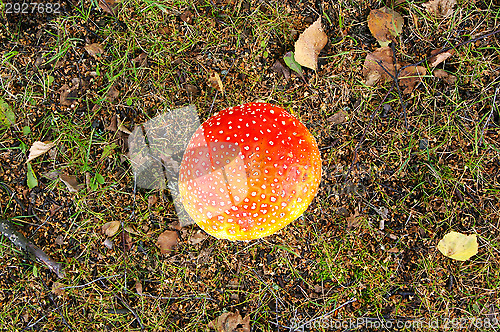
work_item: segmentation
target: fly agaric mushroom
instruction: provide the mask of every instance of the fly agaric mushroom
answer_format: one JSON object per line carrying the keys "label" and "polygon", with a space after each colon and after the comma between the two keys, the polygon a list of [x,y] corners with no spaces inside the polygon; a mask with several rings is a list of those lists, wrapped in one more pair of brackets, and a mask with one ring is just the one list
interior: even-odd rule
{"label": "fly agaric mushroom", "polygon": [[305,211],[317,192],[321,176],[321,160],[316,141],[306,127],[297,119],[280,107],[265,103],[250,103],[223,110],[210,118],[200,126],[191,139],[182,160],[179,173],[179,191],[186,211],[201,228],[216,238],[234,240],[252,240],[272,234],[296,219]]}

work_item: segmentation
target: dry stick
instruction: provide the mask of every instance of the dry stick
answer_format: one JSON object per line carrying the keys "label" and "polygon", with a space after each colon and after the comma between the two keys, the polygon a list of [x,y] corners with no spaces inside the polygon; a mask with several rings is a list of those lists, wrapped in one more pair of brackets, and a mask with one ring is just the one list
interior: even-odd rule
{"label": "dry stick", "polygon": [[50,269],[60,278],[64,278],[65,274],[60,264],[56,262],[48,256],[45,252],[35,245],[28,240],[25,236],[18,232],[9,220],[4,219],[0,219],[0,233],[10,240],[13,244],[21,248],[27,252],[31,258],[35,258],[42,262]]}
{"label": "dry stick", "polygon": [[[52,259],[42,250],[28,240],[25,236],[18,232],[10,220],[4,219],[0,219],[0,233],[11,241],[13,244],[27,252],[31,258],[37,259],[43,263],[60,278],[64,278],[65,274],[61,265]],[[26,209],[24,205],[16,196],[10,187],[4,183],[0,183],[0,187],[12,196],[21,209],[21,214],[24,214]]]}

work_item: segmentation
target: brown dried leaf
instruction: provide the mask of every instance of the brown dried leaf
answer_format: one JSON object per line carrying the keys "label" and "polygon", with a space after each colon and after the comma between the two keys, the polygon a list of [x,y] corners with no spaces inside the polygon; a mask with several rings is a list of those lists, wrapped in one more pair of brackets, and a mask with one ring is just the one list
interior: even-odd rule
{"label": "brown dried leaf", "polygon": [[195,86],[191,84],[185,84],[184,89],[189,93],[193,95],[198,95],[199,91],[199,89]]}
{"label": "brown dried leaf", "polygon": [[65,84],[58,90],[60,93],[60,104],[64,106],[69,106],[73,105],[76,101],[78,96],[77,89],[72,89],[66,84]]}
{"label": "brown dried leaf", "polygon": [[118,129],[118,119],[116,114],[114,115],[113,115],[110,121],[110,123],[105,129],[112,132],[116,132]]}
{"label": "brown dried leaf", "polygon": [[188,24],[192,24],[193,22],[193,16],[194,16],[192,12],[188,10],[185,10],[180,16],[181,20],[186,23]]}
{"label": "brown dried leaf", "polygon": [[446,17],[452,14],[453,14],[455,5],[457,4],[456,0],[432,0],[423,4],[423,5],[427,10],[430,13],[438,17]]}
{"label": "brown dried leaf", "polygon": [[368,26],[372,34],[379,43],[381,47],[385,47],[401,33],[404,21],[401,15],[391,9],[386,7],[381,7],[383,8],[371,10],[368,19]]}
{"label": "brown dried leaf", "polygon": [[52,142],[48,141],[44,142],[39,141],[35,141],[31,147],[30,148],[29,155],[27,161],[28,162],[36,158],[37,157],[42,155],[49,151],[49,150],[56,145]]}
{"label": "brown dried leaf", "polygon": [[72,176],[64,174],[59,174],[59,176],[62,182],[66,185],[69,192],[77,192],[85,186],[83,185],[78,183],[76,176]]}
{"label": "brown dried leaf", "polygon": [[456,83],[457,79],[457,77],[451,74],[450,74],[444,70],[440,69],[436,69],[433,71],[433,75],[438,78],[443,79],[444,82],[450,85],[454,85]]}
{"label": "brown dried leaf", "polygon": [[347,218],[347,228],[350,229],[359,227],[360,224],[362,219],[362,216],[357,209],[355,209],[353,214]]}
{"label": "brown dried leaf", "polygon": [[154,206],[157,202],[158,201],[158,197],[155,195],[150,195],[148,198],[148,208],[150,208]]}
{"label": "brown dried leaf", "polygon": [[147,54],[143,52],[142,53],[137,56],[137,57],[132,60],[132,62],[136,63],[138,66],[143,67],[147,65]]}
{"label": "brown dried leaf", "polygon": [[114,16],[116,13],[116,6],[118,5],[115,0],[99,0],[99,7],[105,12],[109,14]]}
{"label": "brown dried leaf", "polygon": [[208,326],[209,328],[217,330],[219,332],[233,332],[238,331],[237,329],[238,325],[240,325],[239,331],[244,332],[250,332],[250,316],[248,315],[244,318],[241,317],[238,310],[236,310],[236,313],[229,312],[221,314],[220,316],[209,323]]}
{"label": "brown dried leaf", "polygon": [[103,235],[104,233],[107,237],[111,237],[113,236],[117,233],[119,229],[121,224],[120,221],[112,221],[104,224],[101,229],[102,229]]}
{"label": "brown dried leaf", "polygon": [[439,53],[441,49],[438,49],[431,51],[431,56],[429,59],[429,63],[430,67],[435,67],[452,56],[455,52],[454,50],[450,50],[442,53]]}
{"label": "brown dried leaf", "polygon": [[219,91],[219,92],[223,92],[224,88],[220,77],[218,73],[217,72],[213,72],[210,76],[209,79],[209,83],[211,87]]}
{"label": "brown dried leaf", "polygon": [[320,51],[324,48],[328,41],[328,38],[322,27],[321,18],[320,16],[316,21],[303,32],[295,43],[295,47],[294,58],[296,62],[305,67],[315,70],[317,70],[317,61]]}
{"label": "brown dried leaf", "polygon": [[160,248],[161,254],[167,254],[171,252],[173,248],[177,243],[178,237],[178,235],[176,231],[171,231],[167,230],[162,233],[158,238],[157,243],[158,247]]}
{"label": "brown dried leaf", "polygon": [[190,237],[188,241],[191,245],[195,245],[200,243],[207,238],[207,237],[206,233],[202,232],[199,232]]}
{"label": "brown dried leaf", "polygon": [[412,92],[416,85],[422,81],[422,77],[426,72],[426,68],[422,66],[411,66],[405,68],[400,72],[399,77],[399,83],[400,87],[403,91],[404,94],[408,94]]}
{"label": "brown dried leaf", "polygon": [[129,233],[128,232],[124,230],[124,232],[123,230],[120,237],[121,239],[121,248],[125,250],[123,251],[129,251],[132,247],[133,243]]}
{"label": "brown dried leaf", "polygon": [[99,43],[92,43],[94,44],[89,44],[84,47],[87,52],[96,59],[104,53],[104,49],[102,45]]}
{"label": "brown dried leaf", "polygon": [[[391,47],[384,47],[376,49],[373,53],[368,54],[364,62],[363,74],[365,79],[365,84],[368,86],[374,86],[377,82],[381,81],[383,83],[392,79],[389,73],[394,76],[395,74],[395,69],[393,61],[393,53]],[[383,66],[386,70],[381,67]]]}
{"label": "brown dried leaf", "polygon": [[345,122],[347,118],[347,114],[346,112],[341,110],[328,118],[327,121],[328,121],[334,124],[340,124]]}
{"label": "brown dried leaf", "polygon": [[143,288],[142,284],[138,279],[135,285],[136,292],[141,295],[143,294]]}
{"label": "brown dried leaf", "polygon": [[290,70],[286,67],[278,60],[276,60],[276,61],[270,69],[278,75],[278,77],[279,77],[283,76],[287,82],[290,78]]}
{"label": "brown dried leaf", "polygon": [[116,87],[114,83],[110,88],[107,93],[107,100],[111,102],[112,102],[118,97],[120,93],[118,89]]}

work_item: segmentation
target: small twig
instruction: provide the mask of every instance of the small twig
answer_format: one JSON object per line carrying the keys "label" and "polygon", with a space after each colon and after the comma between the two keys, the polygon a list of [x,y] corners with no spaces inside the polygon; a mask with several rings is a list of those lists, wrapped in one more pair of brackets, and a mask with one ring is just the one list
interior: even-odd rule
{"label": "small twig", "polygon": [[0,233],[10,240],[13,244],[22,249],[28,253],[30,257],[37,259],[43,263],[56,274],[60,278],[64,278],[65,274],[61,265],[50,258],[45,252],[35,245],[28,240],[25,236],[18,232],[9,220],[4,219],[0,219]]}

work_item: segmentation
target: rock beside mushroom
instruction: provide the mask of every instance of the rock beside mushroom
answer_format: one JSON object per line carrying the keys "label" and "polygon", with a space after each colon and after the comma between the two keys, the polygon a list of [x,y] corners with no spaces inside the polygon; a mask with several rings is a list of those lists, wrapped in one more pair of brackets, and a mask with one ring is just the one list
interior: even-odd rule
{"label": "rock beside mushroom", "polygon": [[179,190],[185,209],[198,225],[206,232],[220,239],[239,240],[251,240],[270,235],[287,225],[301,215],[307,208],[317,192],[321,176],[321,160],[316,141],[306,127],[297,119],[280,107],[265,103],[250,103],[223,110],[210,118],[200,126],[191,139],[181,163],[179,175]]}

